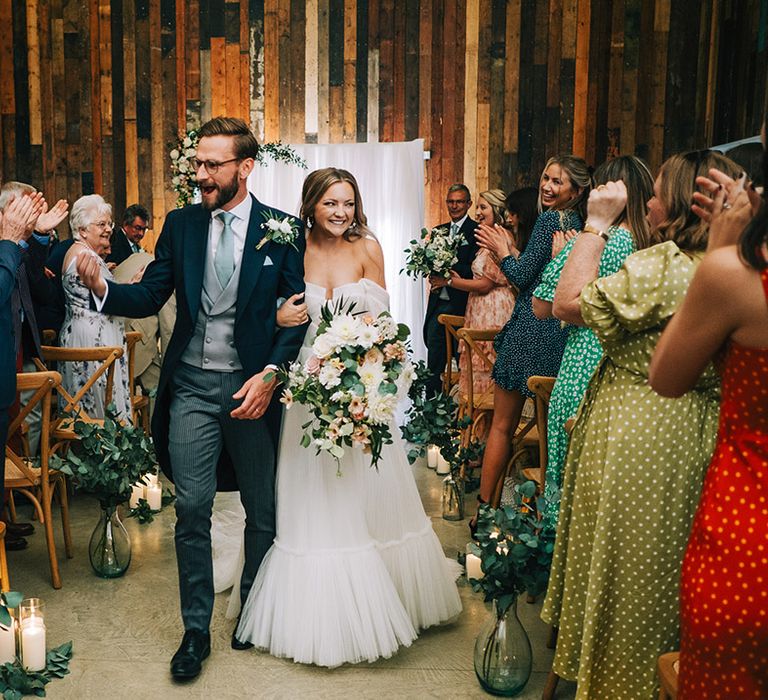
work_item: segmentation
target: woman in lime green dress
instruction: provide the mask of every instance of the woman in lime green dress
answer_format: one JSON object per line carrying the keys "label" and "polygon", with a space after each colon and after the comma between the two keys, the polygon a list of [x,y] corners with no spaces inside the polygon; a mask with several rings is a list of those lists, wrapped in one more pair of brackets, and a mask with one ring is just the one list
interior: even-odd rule
{"label": "woman in lime green dress", "polygon": [[[681,564],[706,469],[714,447],[719,409],[719,381],[713,366],[708,367],[692,390],[677,400],[661,398],[648,385],[648,366],[660,333],[681,302],[706,245],[707,229],[689,210],[696,179],[714,166],[734,176],[738,167],[720,154],[698,152],[670,158],[662,167],[649,204],[649,219],[655,239],[663,242],[629,256],[619,273],[587,283],[605,244],[600,236],[581,234],[564,269],[554,300],[555,311],[579,299],[581,321],[596,333],[605,353],[590,383],[575,424],[564,470],[561,506],[550,580],[541,618],[560,628],[553,668],[560,677],[577,681],[577,699],[608,698],[612,700],[651,700],[657,697],[656,659],[659,655],[679,647],[679,584]],[[605,230],[626,200],[623,183],[610,183],[591,197],[587,229]]]}
{"label": "woman in lime green dress", "polygon": [[[575,415],[594,371],[602,357],[602,347],[591,329],[578,325],[571,325],[563,358],[549,404],[547,431],[547,461],[543,518],[546,527],[556,528],[559,508],[563,466],[565,461],[569,437],[564,426],[565,422]],[[627,205],[608,229],[609,237],[599,261],[598,277],[605,277],[618,271],[627,256],[649,244],[649,230],[646,218],[646,203],[652,195],[653,179],[646,163],[633,156],[619,156],[598,167],[594,177],[596,186],[612,181],[623,180],[628,190]],[[571,238],[560,253],[545,268],[540,285],[534,290],[533,309],[538,318],[552,317],[552,303],[561,273],[576,239]]]}

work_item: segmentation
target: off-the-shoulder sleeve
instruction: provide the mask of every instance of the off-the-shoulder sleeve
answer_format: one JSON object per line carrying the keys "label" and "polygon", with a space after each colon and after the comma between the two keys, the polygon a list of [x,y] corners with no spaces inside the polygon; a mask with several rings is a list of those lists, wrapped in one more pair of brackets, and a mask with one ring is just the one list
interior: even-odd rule
{"label": "off-the-shoulder sleeve", "polygon": [[527,245],[518,258],[507,256],[500,262],[500,267],[509,282],[521,290],[530,286],[538,279],[540,273],[551,257],[551,248],[553,235],[556,231],[571,228],[581,228],[581,223],[567,211],[562,213],[555,211],[546,211],[539,215]]}
{"label": "off-the-shoulder sleeve", "polygon": [[683,298],[697,263],[680,251],[673,242],[670,241],[645,249],[627,257],[619,271],[612,275],[600,278],[586,285],[581,294],[580,305],[582,316],[587,326],[591,328],[601,341],[612,343],[619,342],[628,335],[640,332],[658,325],[673,315]]}
{"label": "off-the-shoulder sleeve", "polygon": [[555,291],[569,254],[575,244],[575,238],[567,241],[562,251],[548,263],[543,272],[540,284],[537,286],[533,293],[534,296],[544,301],[553,302]]}

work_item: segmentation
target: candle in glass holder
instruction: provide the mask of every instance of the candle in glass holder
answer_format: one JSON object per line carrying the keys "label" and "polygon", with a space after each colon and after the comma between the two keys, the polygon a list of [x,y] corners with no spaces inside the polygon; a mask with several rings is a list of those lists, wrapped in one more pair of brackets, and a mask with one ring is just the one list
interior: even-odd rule
{"label": "candle in glass holder", "polygon": [[484,577],[481,566],[481,561],[479,557],[469,552],[466,556],[466,573],[467,579],[475,578],[476,579],[480,579]]}
{"label": "candle in glass holder", "polygon": [[12,619],[8,628],[0,627],[0,664],[9,663],[14,663],[16,656],[16,642],[15,621]]}
{"label": "candle in glass holder", "polygon": [[43,671],[46,667],[46,631],[43,613],[43,605],[39,598],[31,598],[21,602],[19,607],[21,659],[24,667],[30,671]]}
{"label": "candle in glass holder", "polygon": [[158,480],[158,474],[147,473],[149,474],[145,474],[143,478],[147,486],[150,487],[158,486],[159,481]]}
{"label": "candle in glass holder", "polygon": [[146,487],[146,499],[149,505],[149,508],[153,511],[157,511],[161,510],[162,504],[162,487],[158,484],[152,485]]}
{"label": "candle in glass holder", "polygon": [[436,445],[429,445],[427,448],[427,464],[428,468],[433,469],[437,468],[437,463],[439,450]]}
{"label": "candle in glass holder", "polygon": [[137,508],[139,504],[139,500],[145,498],[145,486],[143,482],[139,481],[131,487],[131,494],[129,502],[129,507],[132,509]]}
{"label": "candle in glass holder", "polygon": [[450,464],[443,456],[440,450],[438,448],[437,457],[436,473],[442,475],[450,473]]}

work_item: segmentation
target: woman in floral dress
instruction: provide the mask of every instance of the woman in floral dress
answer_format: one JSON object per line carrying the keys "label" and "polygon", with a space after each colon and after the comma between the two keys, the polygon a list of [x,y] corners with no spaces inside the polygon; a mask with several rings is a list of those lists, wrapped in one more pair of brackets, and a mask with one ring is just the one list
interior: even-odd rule
{"label": "woman in floral dress", "polygon": [[[473,279],[467,280],[452,270],[450,280],[440,280],[437,285],[433,282],[433,288],[447,284],[456,289],[469,293],[465,314],[464,326],[473,329],[501,328],[511,315],[514,305],[514,294],[509,283],[488,250],[480,248],[472,264]],[[476,210],[476,219],[479,225],[505,224],[505,193],[498,189],[479,193]],[[473,391],[476,400],[486,394],[492,393],[490,371],[485,364],[481,355],[477,353],[472,355]],[[459,383],[460,393],[465,397],[469,390],[468,359],[469,353],[462,351],[459,358],[460,378]],[[480,346],[489,356],[494,357],[492,342],[481,342]],[[507,232],[508,239],[512,242],[512,234]]]}
{"label": "woman in floral dress", "polygon": [[[593,331],[581,325],[571,325],[563,358],[549,404],[547,432],[547,457],[544,516],[547,526],[556,528],[562,481],[562,470],[568,446],[568,435],[564,426],[566,421],[574,416],[583,398],[589,381],[602,356],[602,348]],[[646,203],[652,195],[653,179],[646,163],[633,156],[621,156],[606,162],[595,173],[595,184],[599,186],[607,182],[621,180],[627,185],[628,196],[626,208],[621,212],[608,230],[609,237],[599,261],[598,277],[605,277],[618,271],[627,256],[649,245],[649,233],[646,215]],[[573,237],[544,270],[541,283],[534,292],[533,311],[540,319],[553,316],[552,304],[563,267],[577,240]],[[582,323],[577,301],[571,308],[557,309],[554,315],[562,321]]]}
{"label": "woman in floral dress", "polygon": [[[82,196],[73,204],[70,216],[70,226],[76,241],[67,252],[62,269],[62,281],[65,298],[65,318],[60,335],[61,347],[77,348],[86,347],[123,347],[124,355],[116,361],[112,397],[118,416],[126,420],[131,420],[130,395],[128,385],[128,368],[123,319],[104,315],[91,308],[91,293],[81,282],[76,269],[76,260],[81,255],[92,256],[99,261],[103,277],[109,281],[113,278],[101,256],[108,251],[113,226],[111,206],[98,194]],[[98,361],[62,362],[62,384],[72,396],[81,389],[102,363]],[[91,418],[103,418],[105,410],[106,372],[95,383],[83,397],[81,403],[84,410]]]}
{"label": "woman in floral dress", "polygon": [[[676,401],[659,397],[648,384],[648,363],[663,328],[677,310],[705,248],[708,230],[690,210],[695,178],[716,166],[734,175],[738,167],[720,154],[703,151],[674,156],[661,167],[648,208],[653,240],[664,241],[629,256],[617,274],[594,280],[606,241],[589,232],[571,252],[559,284],[580,302],[581,317],[601,342],[605,354],[588,387],[573,430],[564,470],[558,528],[547,595],[542,612],[543,621],[560,627],[553,669],[561,678],[577,681],[577,699],[650,700],[657,698],[656,660],[660,654],[678,648],[679,580],[683,553],[714,443],[719,407],[719,381],[713,366],[707,367],[693,389]],[[592,192],[586,231],[605,232],[626,203],[626,187],[619,181]]]}

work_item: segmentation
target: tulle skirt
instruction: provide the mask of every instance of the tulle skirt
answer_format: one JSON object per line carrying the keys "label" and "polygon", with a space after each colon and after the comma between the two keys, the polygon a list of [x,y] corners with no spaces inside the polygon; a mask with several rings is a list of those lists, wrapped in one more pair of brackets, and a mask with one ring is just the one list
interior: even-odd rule
{"label": "tulle skirt", "polygon": [[260,568],[243,609],[236,636],[276,656],[329,667],[392,656],[400,646],[410,646],[419,629],[447,621],[458,615],[462,608],[455,582],[458,571],[445,556],[423,508],[399,435],[385,448],[377,471],[370,466],[370,457],[357,449],[348,449],[339,465],[332,457],[300,447],[301,425],[310,418],[304,406],[294,405],[285,415],[278,462],[277,493],[277,537]]}

